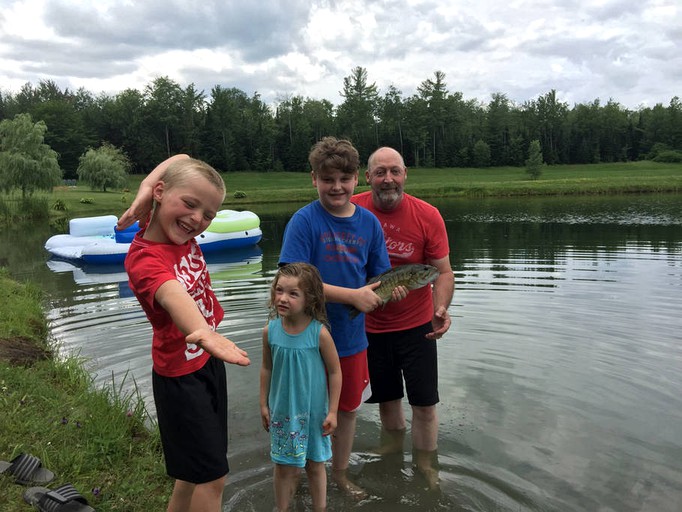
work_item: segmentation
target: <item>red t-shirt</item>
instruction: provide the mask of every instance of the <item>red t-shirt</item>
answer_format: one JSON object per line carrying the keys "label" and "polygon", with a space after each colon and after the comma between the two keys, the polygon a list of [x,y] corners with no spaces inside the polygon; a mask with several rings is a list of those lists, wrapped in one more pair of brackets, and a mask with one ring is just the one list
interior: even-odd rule
{"label": "red t-shirt", "polygon": [[152,357],[154,370],[162,376],[175,377],[189,374],[203,367],[210,355],[198,346],[185,343],[185,336],[175,325],[167,311],[161,307],[155,299],[155,294],[161,285],[170,280],[178,280],[192,297],[211,328],[215,330],[224,317],[224,312],[212,289],[206,263],[200,248],[194,239],[182,245],[167,244],[149,241],[142,238],[142,230],[134,238],[125,261],[125,267],[128,274],[130,287],[136,296],[153,328]]}
{"label": "red t-shirt", "polygon": [[[449,243],[444,221],[437,208],[422,200],[404,193],[403,198],[397,208],[389,212],[385,212],[376,208],[373,203],[371,190],[353,196],[352,202],[368,209],[377,216],[382,226],[392,267],[414,263],[421,264],[446,257],[449,253]],[[406,299],[396,302],[391,302],[371,313],[366,315],[366,331],[375,333],[388,332],[413,328],[424,324],[432,320],[434,312],[431,286],[426,286],[417,290],[410,291]]]}

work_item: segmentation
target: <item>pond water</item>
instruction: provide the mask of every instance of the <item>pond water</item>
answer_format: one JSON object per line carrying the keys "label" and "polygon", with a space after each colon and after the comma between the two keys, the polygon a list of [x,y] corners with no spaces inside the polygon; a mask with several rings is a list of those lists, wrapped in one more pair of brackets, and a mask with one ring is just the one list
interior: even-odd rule
{"label": "pond water", "polygon": [[[378,407],[366,404],[360,411],[351,472],[356,482],[368,490],[372,498],[358,503],[349,501],[330,485],[329,510],[604,511],[679,511],[682,507],[682,210],[682,195],[612,197],[446,201],[436,202],[447,222],[456,281],[455,297],[450,308],[454,326],[439,343],[440,421],[439,447],[440,491],[427,491],[425,483],[413,470],[409,434],[402,457],[380,458],[371,451],[379,444]],[[84,267],[48,260],[41,246],[50,234],[38,227],[4,230],[0,238],[0,259],[17,277],[37,279],[50,294],[48,313],[54,336],[63,351],[81,353],[99,385],[137,386],[154,415],[150,381],[150,328],[129,289],[123,268]],[[275,271],[283,229],[294,206],[278,208],[279,213],[260,212],[264,238],[257,248],[219,256],[209,262],[213,283],[227,315],[219,330],[249,352],[252,362],[249,368],[228,367],[231,475],[225,495],[225,510],[272,510],[272,466],[268,457],[268,436],[260,426],[258,400],[261,330],[265,322],[268,288]],[[296,510],[311,509],[305,491],[296,497]]]}

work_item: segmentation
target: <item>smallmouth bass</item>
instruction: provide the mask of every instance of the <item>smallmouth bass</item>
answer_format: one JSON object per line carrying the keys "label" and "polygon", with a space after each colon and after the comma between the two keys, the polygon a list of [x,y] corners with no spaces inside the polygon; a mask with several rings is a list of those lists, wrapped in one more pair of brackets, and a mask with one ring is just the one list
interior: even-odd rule
{"label": "smallmouth bass", "polygon": [[[381,281],[380,286],[373,290],[382,300],[383,305],[391,301],[392,291],[399,286],[403,286],[409,290],[414,290],[425,286],[435,281],[440,274],[437,268],[433,266],[424,264],[408,264],[395,267],[385,272],[370,279],[367,284],[375,283]],[[351,320],[361,313],[360,311],[349,305],[349,313]]]}

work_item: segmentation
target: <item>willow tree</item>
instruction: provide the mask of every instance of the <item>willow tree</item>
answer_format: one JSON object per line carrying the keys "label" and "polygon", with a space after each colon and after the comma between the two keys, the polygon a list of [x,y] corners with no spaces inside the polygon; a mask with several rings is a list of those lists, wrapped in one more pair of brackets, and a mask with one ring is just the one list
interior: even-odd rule
{"label": "willow tree", "polygon": [[105,193],[108,188],[124,188],[127,182],[128,176],[131,165],[126,155],[119,149],[107,143],[96,149],[90,149],[80,157],[80,162],[77,170],[78,178],[88,184],[94,190],[98,189]]}
{"label": "willow tree", "polygon": [[30,114],[17,114],[13,120],[6,119],[0,122],[0,190],[6,193],[11,192],[16,189],[20,190],[24,199],[37,190],[51,191],[54,186],[60,183],[62,176],[57,153],[44,143],[44,137],[47,130],[46,124],[41,121],[34,123]]}

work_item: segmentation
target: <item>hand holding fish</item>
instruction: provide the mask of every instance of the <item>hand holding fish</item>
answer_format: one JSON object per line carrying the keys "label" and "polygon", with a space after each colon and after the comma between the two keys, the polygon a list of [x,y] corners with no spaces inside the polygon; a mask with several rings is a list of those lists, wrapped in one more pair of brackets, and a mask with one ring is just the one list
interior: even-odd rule
{"label": "hand holding fish", "polygon": [[354,294],[354,298],[352,306],[359,312],[367,313],[372,311],[383,304],[383,300],[380,296],[376,294],[374,290],[378,288],[381,284],[380,282],[375,282],[357,289]]}
{"label": "hand holding fish", "polygon": [[390,301],[394,301],[396,302],[402,300],[406,298],[409,292],[409,289],[405,286],[401,285],[396,287],[392,290],[391,297]]}

